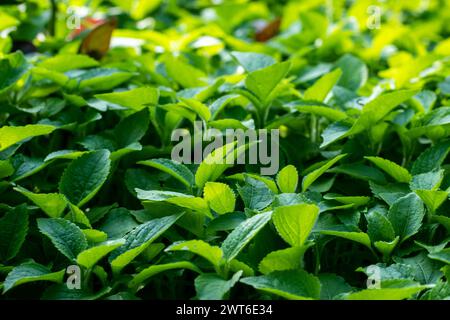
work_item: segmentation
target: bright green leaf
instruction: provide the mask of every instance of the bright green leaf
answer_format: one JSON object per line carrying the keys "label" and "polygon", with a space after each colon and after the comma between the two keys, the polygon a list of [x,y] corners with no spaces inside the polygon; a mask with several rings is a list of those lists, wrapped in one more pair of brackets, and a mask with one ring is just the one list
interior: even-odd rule
{"label": "bright green leaf", "polygon": [[316,205],[308,204],[297,204],[297,205],[278,207],[274,210],[272,220],[279,234],[286,242],[292,246],[302,246],[307,239],[315,224],[319,214],[319,209]]}
{"label": "bright green leaf", "polygon": [[204,198],[208,203],[211,209],[212,209],[219,214],[225,214],[234,211],[236,199],[234,193],[228,185],[222,183],[212,182],[206,182],[204,189]]}
{"label": "bright green leaf", "polygon": [[298,179],[299,179],[297,170],[294,166],[290,165],[289,165],[285,167],[277,174],[277,180],[278,188],[279,186],[281,192],[286,193],[295,193],[298,183]]}

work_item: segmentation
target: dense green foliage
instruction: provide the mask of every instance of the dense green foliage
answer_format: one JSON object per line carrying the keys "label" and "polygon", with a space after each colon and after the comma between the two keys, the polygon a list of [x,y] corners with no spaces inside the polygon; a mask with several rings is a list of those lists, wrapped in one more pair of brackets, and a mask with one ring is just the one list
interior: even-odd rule
{"label": "dense green foliage", "polygon": [[[342,0],[258,0],[162,0],[58,1],[32,0],[1,2],[0,15],[0,299],[352,299],[450,299],[450,250],[450,161],[450,4],[449,0],[346,1]],[[179,127],[192,132],[196,120],[213,129],[280,129],[280,168],[274,176],[260,176],[260,164],[181,164],[171,159],[171,133]],[[78,52],[106,40],[101,32],[88,43],[71,28],[77,21],[74,8],[85,5],[84,15],[117,20],[110,49],[86,55]],[[208,158],[224,157],[219,149]],[[79,18],[83,29],[87,20],[86,16]],[[236,148],[235,153],[246,153],[246,148]]]}

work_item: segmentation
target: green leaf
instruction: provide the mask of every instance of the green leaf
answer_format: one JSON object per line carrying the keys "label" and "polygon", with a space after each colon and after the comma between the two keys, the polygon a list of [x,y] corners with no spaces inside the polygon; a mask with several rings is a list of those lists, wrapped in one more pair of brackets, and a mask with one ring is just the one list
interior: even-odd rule
{"label": "green leaf", "polygon": [[46,167],[49,163],[44,163],[43,159],[25,156],[21,154],[16,156],[12,159],[12,163],[15,168],[15,171],[11,178],[12,180],[16,182],[24,179],[40,171]]}
{"label": "green leaf", "polygon": [[106,150],[101,150],[85,154],[73,161],[67,168],[61,178],[59,185],[60,193],[64,194],[70,202],[80,207],[92,199],[106,181],[110,170],[111,162],[109,158],[110,152]]}
{"label": "green leaf", "polygon": [[194,196],[182,193],[172,191],[152,190],[146,190],[136,189],[137,195],[138,193],[138,198],[142,200],[153,201],[164,201],[169,200],[174,198],[178,199],[179,198],[188,198],[192,199],[195,198]]}
{"label": "green leaf", "polygon": [[262,181],[255,179],[250,176],[245,176],[245,185],[237,188],[240,195],[244,202],[246,208],[257,210],[263,210],[273,202],[274,195],[270,188]]}
{"label": "green leaf", "polygon": [[428,112],[433,108],[435,104],[437,99],[437,95],[433,91],[427,90],[423,90],[413,97],[412,101],[414,102],[415,107],[424,112]]}
{"label": "green leaf", "polygon": [[115,150],[116,148],[116,143],[112,139],[105,137],[102,135],[91,135],[86,137],[80,142],[80,143],[83,147],[90,151],[93,151],[101,149]]}
{"label": "green leaf", "polygon": [[347,154],[343,154],[337,156],[330,160],[319,168],[311,172],[303,178],[302,183],[302,191],[304,192],[321,176],[336,163],[342,159],[347,156]]}
{"label": "green leaf", "polygon": [[[20,23],[20,21],[11,15],[6,13],[4,9],[0,15],[1,15],[2,21],[0,25],[0,29],[4,30],[9,28],[18,26]],[[6,38],[4,38],[4,42],[2,42],[2,52],[7,51],[5,50],[10,44],[10,39]],[[13,0],[7,0],[9,1],[5,1],[1,4],[7,5],[16,4],[18,3]]]}
{"label": "green leaf", "polygon": [[412,170],[412,174],[416,175],[433,171],[440,168],[441,165],[447,156],[450,151],[450,140],[447,140],[440,142],[433,146],[427,149],[421,154],[419,156],[413,164]]}
{"label": "green leaf", "polygon": [[[245,130],[249,129],[240,121],[235,119],[220,119],[218,120],[213,120],[208,122],[208,124],[211,128],[220,129],[218,130],[235,129],[240,129]],[[214,113],[213,116],[214,118]]]}
{"label": "green leaf", "polygon": [[372,211],[366,215],[367,225],[367,232],[370,238],[373,242],[378,241],[392,241],[395,237],[395,232],[391,223],[386,216],[381,213],[377,211]]}
{"label": "green leaf", "polygon": [[39,281],[49,281],[51,282],[62,283],[65,272],[64,269],[60,271],[52,273],[51,271],[44,266],[33,262],[28,262],[20,265],[14,268],[8,275],[5,280],[4,284],[3,293],[8,291],[17,286],[27,283]]}
{"label": "green leaf", "polygon": [[73,160],[77,158],[86,153],[88,152],[84,151],[64,150],[60,150],[51,153],[47,155],[47,156],[44,160],[44,162],[49,162],[53,160],[62,159],[66,159]]}
{"label": "green leaf", "polygon": [[99,94],[95,95],[96,98],[106,102],[119,105],[128,108],[135,110],[140,110],[146,106],[156,105],[159,98],[159,94],[157,89],[150,87],[140,87],[128,91],[124,91],[109,93]]}
{"label": "green leaf", "polygon": [[320,146],[320,148],[324,148],[336,141],[337,141],[345,137],[352,127],[351,123],[347,122],[349,121],[344,119],[332,123],[322,132],[321,136],[323,140]]}
{"label": "green leaf", "polygon": [[356,271],[364,272],[368,277],[375,277],[379,281],[380,287],[392,286],[394,285],[398,286],[401,282],[396,283],[390,280],[413,280],[413,270],[411,266],[405,264],[397,263],[388,265],[381,263],[376,264],[368,266],[364,268],[358,268]]}
{"label": "green leaf", "polygon": [[408,183],[411,181],[412,177],[410,173],[404,168],[389,160],[378,157],[366,157],[364,158],[368,160],[375,164],[376,166],[384,171],[392,177],[397,181],[401,183]]}
{"label": "green leaf", "polygon": [[343,204],[352,204],[356,206],[362,206],[366,204],[370,201],[370,197],[362,196],[344,196],[337,194],[331,193],[327,193],[329,194],[324,195],[324,199],[327,200],[334,200]]}
{"label": "green leaf", "polygon": [[236,199],[234,193],[228,185],[222,183],[212,182],[207,182],[204,188],[204,198],[208,203],[211,209],[212,209],[219,214],[224,214],[229,213],[234,211]]}
{"label": "green leaf", "polygon": [[58,250],[71,261],[75,261],[78,254],[87,249],[87,240],[81,229],[71,222],[61,218],[41,218],[36,220],[40,232],[47,236]]}
{"label": "green leaf", "polygon": [[438,108],[431,111],[425,115],[422,119],[422,127],[442,126],[450,123],[450,107],[449,107],[442,106]]}
{"label": "green leaf", "polygon": [[202,274],[197,277],[194,282],[195,287],[197,294],[197,298],[200,300],[222,300],[228,293],[231,289],[239,280],[242,274],[242,271],[239,271],[234,274],[230,280],[225,280],[216,274]]}
{"label": "green leaf", "polygon": [[141,161],[137,164],[153,167],[169,174],[182,183],[188,188],[192,187],[194,183],[194,176],[192,172],[184,165],[175,161],[168,159],[153,159],[151,160]]}
{"label": "green leaf", "polygon": [[85,250],[79,253],[76,260],[78,264],[88,269],[90,269],[100,260],[108,254],[120,246],[124,244],[124,240],[119,240],[109,241],[98,245]]}
{"label": "green leaf", "polygon": [[256,235],[270,220],[272,216],[272,212],[264,212],[256,215],[244,221],[229,234],[222,244],[221,248],[224,254],[224,257],[228,262],[234,259],[240,252]]}
{"label": "green leaf", "polygon": [[324,141],[321,146],[321,148],[328,146],[330,144],[346,137],[360,133],[370,128],[384,118],[399,105],[414,96],[418,92],[411,90],[400,90],[382,94],[365,105],[359,118],[352,125],[346,121],[342,121],[333,124],[323,132]]}
{"label": "green leaf", "polygon": [[[346,113],[342,111],[326,106],[318,105],[300,104],[302,105],[295,105],[296,110],[297,110],[301,113],[312,114],[318,116],[323,117],[331,121],[339,121],[347,118],[348,117]],[[329,130],[327,134],[328,134],[332,133]],[[336,123],[338,122],[333,122]]]}
{"label": "green leaf", "polygon": [[386,180],[384,175],[381,171],[376,168],[368,166],[358,163],[354,163],[350,164],[345,164],[332,168],[327,172],[334,173],[339,173],[347,175],[356,179],[358,179],[373,182],[380,184],[386,184]]}
{"label": "green leaf", "polygon": [[448,199],[449,195],[450,194],[446,191],[424,190],[414,190],[414,191],[420,198],[425,204],[430,211],[431,213],[435,213],[438,208]]}
{"label": "green leaf", "polygon": [[88,242],[91,243],[97,243],[104,242],[108,239],[108,235],[105,232],[93,229],[83,229],[82,231],[85,235]]}
{"label": "green leaf", "polygon": [[56,127],[48,125],[43,125],[35,124],[37,125],[15,126],[4,126],[0,128],[0,152],[14,145],[15,144],[27,139],[38,136],[45,135],[52,133],[56,128]]}
{"label": "green leaf", "polygon": [[305,91],[304,96],[304,100],[311,100],[321,102],[325,101],[328,95],[339,80],[342,74],[342,69],[337,69],[332,72],[325,75],[318,80],[310,87]]}
{"label": "green leaf", "polygon": [[178,243],[173,244],[166,249],[166,251],[187,251],[198,255],[210,262],[213,266],[217,267],[221,264],[223,253],[221,249],[216,246],[212,246],[206,242],[202,240],[191,240],[187,241],[183,241]]}
{"label": "green leaf", "polygon": [[15,170],[13,166],[9,160],[0,160],[0,180],[10,176],[13,175]]}
{"label": "green leaf", "polygon": [[128,286],[136,291],[137,291],[144,286],[141,284],[150,278],[155,275],[162,272],[175,269],[186,269],[191,270],[198,273],[203,273],[195,265],[190,262],[186,261],[178,261],[180,262],[166,263],[168,264],[153,265],[143,270],[134,276],[129,282]]}
{"label": "green leaf", "polygon": [[440,280],[436,285],[436,286],[422,295],[420,299],[423,300],[448,300],[450,296],[450,287],[446,281]]}
{"label": "green leaf", "polygon": [[61,72],[65,72],[70,70],[79,69],[90,68],[99,66],[99,62],[96,60],[86,55],[76,54],[70,54],[67,53],[63,54],[59,54],[51,57],[45,60],[39,64],[39,66],[50,70]]}
{"label": "green leaf", "polygon": [[320,300],[332,300],[337,299],[337,297],[341,295],[352,291],[352,287],[346,282],[344,278],[341,277],[334,274],[319,274],[319,278],[321,285]]}
{"label": "green leaf", "polygon": [[[343,210],[350,209],[354,207],[354,204],[350,203],[351,204],[336,204],[335,202],[326,200],[319,202],[319,203],[320,212],[323,212],[335,210]],[[349,223],[353,224],[355,223],[351,222]],[[347,218],[351,220],[353,219],[349,218]]]}
{"label": "green leaf", "polygon": [[58,300],[98,300],[100,299],[110,292],[111,292],[112,288],[110,287],[105,287],[95,292],[95,293],[88,290],[78,289],[71,289],[65,284],[55,284],[51,286],[46,289],[41,297],[42,300],[53,300],[51,301]]}
{"label": "green leaf", "polygon": [[168,216],[152,220],[140,225],[127,234],[125,244],[120,247],[113,252],[110,259],[112,270],[116,275],[135,258],[140,254],[155,240],[174,224],[183,214],[178,214],[176,215]]}
{"label": "green leaf", "polygon": [[429,172],[420,174],[413,176],[410,186],[411,190],[437,190],[440,186],[444,178],[444,170],[436,170]]}
{"label": "green leaf", "polygon": [[293,165],[289,165],[285,167],[277,174],[277,183],[279,188],[281,192],[286,193],[295,193],[295,192],[297,188],[299,178],[297,170]]}
{"label": "green leaf", "polygon": [[153,11],[158,9],[161,4],[162,0],[154,0],[148,1],[144,0],[140,0],[135,3],[131,4],[125,1],[117,1],[115,2],[125,10],[130,13],[130,16],[135,20],[141,20],[143,19],[153,12]]}
{"label": "green leaf", "polygon": [[274,210],[272,219],[275,226],[280,235],[286,242],[292,246],[303,246],[315,224],[319,214],[319,209],[316,205],[308,204],[297,204],[297,205],[278,207]]}
{"label": "green leaf", "polygon": [[110,156],[111,161],[114,162],[119,160],[125,156],[131,153],[136,151],[140,151],[144,148],[142,146],[139,142],[136,142],[132,143],[126,147],[122,148],[112,152]]}
{"label": "green leaf", "polygon": [[320,299],[321,284],[318,278],[302,270],[288,270],[286,271],[276,271],[266,275],[255,277],[249,277],[241,279],[240,282],[244,283],[262,291],[280,296],[287,299],[298,300]]}
{"label": "green leaf", "polygon": [[425,210],[422,202],[418,196],[413,193],[411,193],[397,200],[390,208],[387,216],[391,223],[395,231],[396,235],[400,236],[401,242],[405,241],[407,239],[417,233],[421,226],[423,218],[425,214]]}
{"label": "green leaf", "polygon": [[[21,79],[23,75],[27,72],[30,66],[27,62],[22,52],[18,51],[17,52],[7,55],[6,58],[0,60],[0,69],[2,72],[0,78],[0,93],[4,92],[10,88],[17,82]],[[5,19],[4,15],[1,19]],[[0,142],[0,148],[2,145]],[[2,135],[0,133],[0,138]]]}
{"label": "green leaf", "polygon": [[402,300],[407,299],[411,297],[415,294],[427,288],[426,286],[422,286],[418,284],[412,285],[407,287],[397,288],[367,289],[347,295],[347,300]]}
{"label": "green leaf", "polygon": [[397,201],[400,198],[410,193],[410,189],[404,184],[378,184],[371,181],[370,180],[369,185],[372,192],[375,196],[383,200],[388,204],[391,205]]}
{"label": "green leaf", "polygon": [[302,264],[303,256],[306,251],[310,246],[304,245],[306,246],[288,248],[271,252],[262,259],[258,266],[259,270],[262,274],[268,274],[274,271],[291,270],[297,269],[301,268]]}
{"label": "green leaf", "polygon": [[265,176],[261,176],[257,174],[247,173],[238,173],[227,177],[227,179],[232,179],[240,181],[245,182],[247,177],[249,177],[260,181],[266,184],[266,185],[274,194],[278,194],[278,189],[277,185],[273,179],[269,177]]}
{"label": "green leaf", "polygon": [[133,77],[133,73],[122,71],[117,69],[111,68],[93,68],[95,69],[90,69],[84,72],[75,79],[79,82],[79,89],[83,91],[106,91],[110,90]]}
{"label": "green leaf", "polygon": [[163,243],[153,243],[148,246],[148,248],[143,252],[142,256],[146,261],[150,261],[157,257],[160,253],[164,250],[165,246]]}
{"label": "green leaf", "polygon": [[312,199],[311,199],[307,196],[305,194],[297,193],[292,193],[288,194],[280,194],[275,197],[273,205],[274,208],[282,206],[288,206],[297,204],[310,203]]}
{"label": "green leaf", "polygon": [[139,142],[145,134],[148,129],[150,121],[150,116],[149,112],[147,108],[130,115],[124,119],[115,127],[114,131],[115,141],[119,149],[127,147],[134,143]]}
{"label": "green leaf", "polygon": [[166,191],[153,190],[147,191],[139,189],[136,189],[138,199],[146,201],[156,202],[161,201],[167,202],[178,206],[202,213],[206,216],[212,218],[212,215],[209,209],[208,203],[202,198],[194,196],[176,192]]}
{"label": "green leaf", "polygon": [[448,239],[443,242],[439,244],[435,245],[428,245],[418,241],[414,241],[415,244],[423,248],[429,252],[430,253],[434,253],[443,250],[447,245],[450,241],[450,239]]}
{"label": "green leaf", "polygon": [[352,128],[351,134],[355,134],[367,128],[366,125],[367,123],[374,124],[381,120],[385,117],[393,110],[398,106],[406,101],[415,95],[418,92],[414,90],[399,90],[380,95],[376,98],[368,103],[363,107],[361,116],[356,122]]}
{"label": "green leaf", "polygon": [[[209,106],[212,116],[212,120],[216,119],[217,115],[230,103],[236,99],[238,99],[240,96],[236,94],[229,94],[223,96],[216,100]],[[235,119],[221,119],[214,121],[209,121],[209,126],[222,130],[229,128],[242,129],[246,131],[247,127],[239,121]]]}
{"label": "green leaf", "polygon": [[428,257],[434,260],[437,260],[445,263],[450,265],[450,248],[446,248],[439,251],[435,252],[429,254]]}
{"label": "green leaf", "polygon": [[374,245],[380,253],[382,253],[385,258],[388,258],[399,242],[400,238],[398,235],[395,239],[389,242],[387,241],[378,241],[374,242]]}
{"label": "green leaf", "polygon": [[180,98],[181,102],[182,100],[182,105],[192,111],[196,114],[204,121],[209,121],[211,117],[211,112],[209,108],[205,105],[199,101],[195,99]]}
{"label": "green leaf", "polygon": [[117,208],[111,210],[107,215],[103,222],[99,227],[99,229],[107,234],[109,239],[116,239],[121,238],[130,231],[137,227],[138,225],[134,218],[128,210],[124,208]]}
{"label": "green leaf", "polygon": [[237,272],[242,271],[244,276],[254,276],[255,273],[253,269],[245,263],[242,262],[236,259],[234,259],[230,261],[228,265],[231,272]]}
{"label": "green leaf", "polygon": [[250,145],[246,145],[240,146],[236,148],[236,142],[232,142],[222,147],[216,149],[207,156],[202,162],[199,166],[195,174],[195,180],[196,186],[201,190],[208,181],[214,182],[221,176],[226,169],[233,167],[236,162],[239,158],[242,153],[250,147]]}
{"label": "green leaf", "polygon": [[435,215],[433,215],[433,220],[437,221],[439,223],[444,226],[447,230],[448,231],[450,231],[450,218],[445,216]]}
{"label": "green leaf", "polygon": [[28,227],[29,221],[27,209],[25,205],[21,205],[11,210],[4,215],[0,220],[0,261],[4,262],[9,260],[13,258],[17,255],[25,240],[28,231]]}
{"label": "green leaf", "polygon": [[61,86],[65,86],[69,81],[69,77],[63,73],[39,67],[33,67],[31,70],[31,75],[37,79],[44,78],[53,82]]}
{"label": "green leaf", "polygon": [[[181,118],[184,118],[188,120],[193,123],[195,122],[197,115],[194,111],[181,104],[166,104],[162,105],[157,105],[158,109],[155,112],[159,109],[166,111],[166,115],[164,120],[164,124],[170,127],[172,127],[178,124]],[[165,131],[161,127],[160,131]],[[153,123],[155,122],[153,119]],[[173,121],[173,123],[170,122]]]}
{"label": "green leaf", "polygon": [[342,87],[346,88],[352,91],[356,91],[365,84],[368,78],[368,69],[364,62],[360,59],[350,54],[345,54],[336,62],[336,66],[342,70],[342,75],[339,80],[338,85]]}
{"label": "green leaf", "polygon": [[270,56],[263,54],[251,52],[237,52],[235,51],[230,53],[241,66],[248,72],[252,72],[257,70],[266,68],[276,63],[276,61]]}
{"label": "green leaf", "polygon": [[217,217],[208,224],[207,229],[208,232],[212,233],[220,231],[227,231],[235,229],[238,225],[246,219],[246,215],[244,213],[240,212],[232,212],[234,213],[230,213],[222,215]]}
{"label": "green leaf", "polygon": [[288,60],[287,62],[277,63],[272,65],[265,68],[254,71],[248,74],[245,83],[246,87],[260,100],[263,105],[267,104],[270,97],[272,93],[278,85],[286,76],[290,70],[291,64]]}
{"label": "green leaf", "polygon": [[327,230],[323,230],[319,232],[326,235],[329,235],[338,237],[357,242],[369,248],[371,248],[371,242],[369,237],[367,233],[361,232],[351,232],[341,231]]}
{"label": "green leaf", "polygon": [[91,229],[91,225],[89,220],[85,214],[79,207],[74,205],[71,203],[69,203],[70,212],[68,213],[67,214],[64,218],[73,222],[77,224],[80,224],[85,226]]}
{"label": "green leaf", "polygon": [[47,194],[41,194],[33,193],[19,186],[13,189],[26,197],[45,212],[49,217],[53,218],[57,218],[61,217],[64,211],[67,206],[67,200],[63,195],[55,193]]}
{"label": "green leaf", "polygon": [[408,265],[413,269],[412,275],[414,279],[422,284],[428,284],[433,285],[436,281],[442,277],[442,273],[439,269],[442,267],[442,263],[431,259],[428,257],[428,253],[422,251],[416,255],[409,258],[399,258],[395,257],[394,260],[395,262]]}
{"label": "green leaf", "polygon": [[164,60],[168,76],[184,88],[188,88],[201,87],[207,85],[206,78],[206,74],[202,71],[196,68],[191,65],[186,63],[179,58],[167,55]]}

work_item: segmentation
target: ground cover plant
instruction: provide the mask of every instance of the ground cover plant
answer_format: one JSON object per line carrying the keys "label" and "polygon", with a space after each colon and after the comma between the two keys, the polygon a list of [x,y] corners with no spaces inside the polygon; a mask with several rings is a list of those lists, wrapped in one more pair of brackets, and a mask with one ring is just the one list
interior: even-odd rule
{"label": "ground cover plant", "polygon": [[[7,1],[0,3],[0,299],[399,299],[441,300],[450,298],[448,280],[450,273],[450,162],[450,0],[347,1],[343,0],[276,1],[214,0],[121,0]],[[278,170],[268,176],[259,169],[268,163],[222,163],[211,161],[251,153],[258,141],[238,147],[235,142],[208,152],[199,162],[185,163],[173,160],[173,132],[192,133],[199,122],[204,129],[278,132],[279,139],[271,151],[278,159]]]}

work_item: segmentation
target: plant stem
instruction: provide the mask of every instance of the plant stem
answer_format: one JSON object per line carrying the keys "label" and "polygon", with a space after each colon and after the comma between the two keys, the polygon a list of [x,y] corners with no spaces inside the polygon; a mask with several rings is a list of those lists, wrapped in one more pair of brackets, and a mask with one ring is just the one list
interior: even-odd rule
{"label": "plant stem", "polygon": [[49,32],[52,37],[54,37],[56,34],[56,26],[57,12],[58,10],[56,0],[50,0],[51,6],[51,15],[49,28]]}
{"label": "plant stem", "polygon": [[260,128],[262,123],[261,114],[259,109],[258,108],[255,112],[256,120],[255,118],[256,122],[256,127],[259,128]]}

